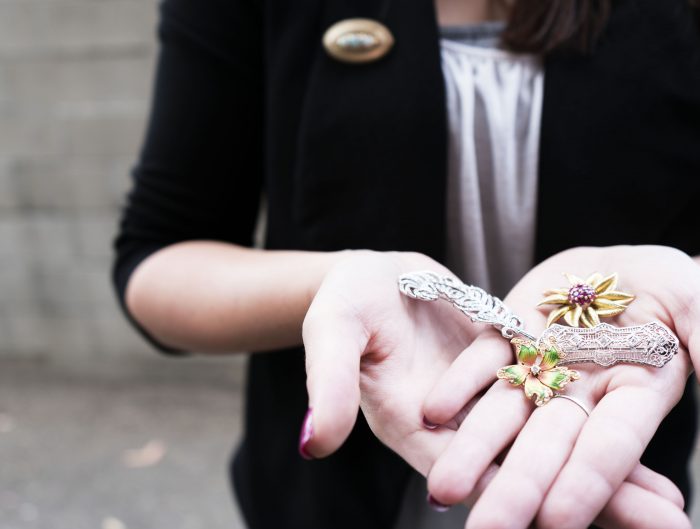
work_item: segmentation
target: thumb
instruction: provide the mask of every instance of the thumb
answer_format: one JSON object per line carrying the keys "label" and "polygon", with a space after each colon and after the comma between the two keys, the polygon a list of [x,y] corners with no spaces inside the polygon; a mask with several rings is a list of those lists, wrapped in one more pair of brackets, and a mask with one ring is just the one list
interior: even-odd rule
{"label": "thumb", "polygon": [[664,322],[677,333],[682,348],[686,347],[692,364],[690,368],[694,370],[697,378],[700,383],[700,267],[693,261],[691,273],[679,275],[684,278],[682,289],[678,289],[674,306],[668,307],[668,312],[671,316],[673,322]]}
{"label": "thumb", "polygon": [[300,455],[308,459],[325,457],[338,449],[348,437],[356,421],[360,402],[359,378],[360,360],[369,340],[369,336],[355,311],[337,307],[338,303],[326,302],[321,295],[317,295],[308,312],[303,324],[303,338],[306,354],[307,389],[309,396],[309,409],[302,425],[299,446]]}

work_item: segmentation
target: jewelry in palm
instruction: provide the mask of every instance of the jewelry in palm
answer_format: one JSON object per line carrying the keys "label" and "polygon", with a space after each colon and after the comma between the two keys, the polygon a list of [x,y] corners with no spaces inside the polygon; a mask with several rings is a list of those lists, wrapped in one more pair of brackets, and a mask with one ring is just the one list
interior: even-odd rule
{"label": "jewelry in palm", "polygon": [[[559,304],[550,314],[546,330],[537,338],[525,330],[524,321],[510,310],[500,299],[489,294],[481,288],[465,284],[454,277],[440,275],[430,271],[406,273],[399,277],[399,289],[403,294],[412,298],[427,301],[442,299],[449,302],[473,321],[492,325],[514,346],[518,363],[498,369],[497,376],[515,386],[523,386],[526,397],[533,400],[539,407],[560,394],[569,383],[580,378],[579,373],[564,366],[579,363],[592,363],[604,367],[625,363],[662,367],[678,352],[679,345],[678,338],[659,322],[655,321],[638,326],[618,327],[600,323],[600,317],[611,317],[624,311],[635,296],[616,290],[617,274],[605,277],[596,272],[584,281],[575,276],[567,274],[571,287],[547,291],[540,305]],[[562,317],[571,327],[553,324]]]}

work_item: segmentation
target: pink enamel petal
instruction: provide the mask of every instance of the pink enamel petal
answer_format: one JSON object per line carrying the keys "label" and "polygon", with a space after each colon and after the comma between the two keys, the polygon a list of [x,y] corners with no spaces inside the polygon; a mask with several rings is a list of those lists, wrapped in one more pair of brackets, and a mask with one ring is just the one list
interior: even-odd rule
{"label": "pink enamel petal", "polygon": [[534,400],[535,405],[541,406],[547,403],[553,397],[553,390],[539,381],[536,377],[531,375],[526,378],[524,389],[525,394],[528,399]]}

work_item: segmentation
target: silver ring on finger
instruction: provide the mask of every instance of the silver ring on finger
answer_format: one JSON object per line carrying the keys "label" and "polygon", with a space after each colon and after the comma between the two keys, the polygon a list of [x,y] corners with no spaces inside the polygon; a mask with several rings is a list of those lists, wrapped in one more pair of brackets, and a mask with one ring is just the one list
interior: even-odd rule
{"label": "silver ring on finger", "polygon": [[577,405],[586,415],[588,417],[590,416],[590,412],[586,406],[578,399],[574,397],[568,395],[560,394],[556,394],[551,398],[558,398],[565,399]]}

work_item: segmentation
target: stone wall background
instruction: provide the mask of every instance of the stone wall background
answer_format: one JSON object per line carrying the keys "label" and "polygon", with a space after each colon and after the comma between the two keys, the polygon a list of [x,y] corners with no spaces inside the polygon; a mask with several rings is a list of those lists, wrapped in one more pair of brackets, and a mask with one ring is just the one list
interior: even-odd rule
{"label": "stone wall background", "polygon": [[156,48],[157,1],[153,0],[0,0],[0,359],[9,358],[61,360],[140,357],[153,354],[125,322],[116,305],[109,279],[112,241],[120,204],[129,182],[129,173],[141,141],[149,102]]}

